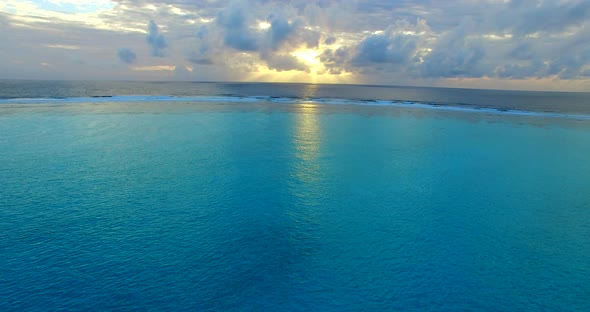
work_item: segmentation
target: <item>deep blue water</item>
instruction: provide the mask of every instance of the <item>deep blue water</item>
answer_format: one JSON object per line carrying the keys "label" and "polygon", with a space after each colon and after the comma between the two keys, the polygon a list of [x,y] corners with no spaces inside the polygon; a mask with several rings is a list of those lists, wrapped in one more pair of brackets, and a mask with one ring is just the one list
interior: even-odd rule
{"label": "deep blue water", "polygon": [[125,102],[12,105],[0,106],[0,311],[109,310],[192,311],[590,311],[590,121],[377,106],[259,103]]}

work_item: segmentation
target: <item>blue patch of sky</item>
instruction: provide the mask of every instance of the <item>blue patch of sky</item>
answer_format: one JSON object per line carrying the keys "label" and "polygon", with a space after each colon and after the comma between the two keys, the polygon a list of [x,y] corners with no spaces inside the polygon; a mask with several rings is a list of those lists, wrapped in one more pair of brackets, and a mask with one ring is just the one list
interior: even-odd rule
{"label": "blue patch of sky", "polygon": [[88,13],[95,12],[101,10],[110,9],[114,7],[115,3],[111,1],[105,2],[102,1],[96,2],[77,3],[65,1],[37,0],[32,0],[31,2],[37,5],[41,9],[50,11],[54,11],[68,13]]}

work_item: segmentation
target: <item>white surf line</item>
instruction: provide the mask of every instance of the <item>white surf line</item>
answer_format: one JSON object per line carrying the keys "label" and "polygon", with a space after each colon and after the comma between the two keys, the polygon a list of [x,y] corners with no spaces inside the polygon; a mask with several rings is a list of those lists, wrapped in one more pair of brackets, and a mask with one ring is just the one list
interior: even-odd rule
{"label": "white surf line", "polygon": [[479,107],[460,107],[449,104],[437,104],[408,101],[382,100],[362,100],[331,98],[305,98],[262,96],[150,96],[106,96],[84,97],[58,98],[28,98],[0,99],[0,107],[4,104],[57,104],[80,103],[117,103],[140,102],[184,102],[207,103],[223,102],[238,103],[251,103],[264,102],[288,104],[314,104],[337,105],[377,106],[407,108],[417,108],[434,110],[506,115],[558,118],[562,118],[582,120],[590,120],[590,115],[547,112],[539,112],[520,110]]}

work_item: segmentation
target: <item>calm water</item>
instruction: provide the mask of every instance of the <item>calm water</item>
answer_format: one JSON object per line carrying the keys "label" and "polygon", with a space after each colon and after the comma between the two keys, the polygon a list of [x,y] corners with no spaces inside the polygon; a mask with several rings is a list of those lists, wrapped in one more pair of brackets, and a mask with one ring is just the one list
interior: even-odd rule
{"label": "calm water", "polygon": [[[590,311],[590,120],[462,112],[380,106],[243,102],[214,103],[183,101],[115,101],[42,104],[0,104],[0,311],[104,310],[203,311]],[[147,94],[136,89],[128,95]],[[133,89],[140,84],[118,86]],[[63,96],[92,96],[67,93]]]}

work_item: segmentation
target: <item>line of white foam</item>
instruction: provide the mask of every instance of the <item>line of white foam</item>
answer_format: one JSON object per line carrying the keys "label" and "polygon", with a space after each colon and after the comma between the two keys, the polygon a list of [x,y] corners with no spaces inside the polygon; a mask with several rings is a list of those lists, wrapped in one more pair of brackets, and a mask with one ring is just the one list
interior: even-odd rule
{"label": "line of white foam", "polygon": [[255,96],[141,96],[104,96],[102,97],[84,97],[62,98],[30,98],[8,99],[0,99],[0,108],[2,104],[57,104],[80,103],[157,102],[184,102],[207,103],[223,102],[240,103],[259,103],[267,102],[289,104],[315,104],[338,105],[384,106],[406,108],[417,108],[446,111],[468,112],[494,114],[528,116],[558,118],[563,118],[585,120],[590,120],[590,115],[558,113],[554,112],[539,112],[519,110],[508,110],[491,108],[465,107],[407,101],[369,100],[365,101],[359,100],[332,98],[316,98],[308,99],[285,97]]}

